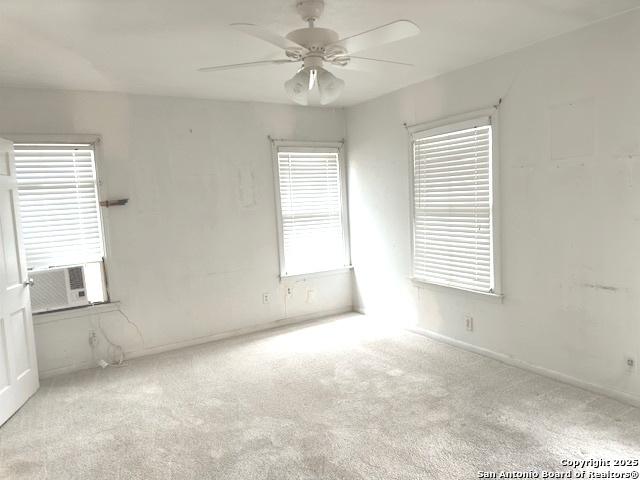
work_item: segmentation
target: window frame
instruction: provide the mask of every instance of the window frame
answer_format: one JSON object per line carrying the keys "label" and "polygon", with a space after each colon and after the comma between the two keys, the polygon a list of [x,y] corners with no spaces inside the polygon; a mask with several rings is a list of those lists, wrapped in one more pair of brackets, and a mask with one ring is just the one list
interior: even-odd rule
{"label": "window frame", "polygon": [[[411,241],[411,280],[418,285],[434,285],[457,291],[468,292],[493,297],[504,298],[501,269],[501,259],[500,190],[500,150],[499,146],[500,130],[498,107],[494,107],[482,109],[442,118],[438,120],[406,126],[409,138],[409,178]],[[436,282],[416,277],[414,273],[415,259],[415,237],[416,229],[414,155],[414,144],[416,136],[428,131],[435,134],[458,130],[457,126],[474,120],[485,121],[491,126],[491,157],[489,183],[490,194],[491,262],[493,281],[493,288],[489,291],[484,291]]]}
{"label": "window frame", "polygon": [[105,296],[105,301],[84,306],[72,307],[68,309],[47,311],[38,313],[33,315],[45,315],[62,311],[89,308],[96,305],[102,305],[112,303],[110,292],[109,275],[111,264],[111,254],[108,215],[107,209],[101,207],[100,202],[107,197],[107,186],[103,179],[106,176],[103,171],[104,167],[102,160],[102,139],[100,135],[94,134],[21,134],[9,133],[7,134],[0,134],[1,137],[9,140],[15,144],[25,143],[42,144],[50,143],[71,144],[89,144],[93,146],[97,189],[99,218],[102,230],[103,255],[102,259],[103,269],[103,285]]}
{"label": "window frame", "polygon": [[[287,140],[270,138],[272,153],[272,168],[273,172],[276,214],[276,225],[278,240],[279,270],[279,276],[280,280],[296,278],[306,278],[325,275],[349,270],[352,268],[351,261],[348,207],[347,180],[347,171],[344,153],[344,141],[332,142]],[[332,149],[337,151],[340,178],[341,220],[343,234],[344,252],[344,266],[327,270],[300,273],[288,274],[285,269],[285,259],[283,226],[279,172],[278,155],[280,148],[301,149]]]}

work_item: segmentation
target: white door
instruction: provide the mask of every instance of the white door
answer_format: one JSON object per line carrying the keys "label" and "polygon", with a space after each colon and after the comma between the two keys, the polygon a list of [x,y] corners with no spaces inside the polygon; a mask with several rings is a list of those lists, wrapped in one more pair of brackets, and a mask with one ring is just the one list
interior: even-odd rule
{"label": "white door", "polygon": [[26,265],[21,239],[18,212],[18,199],[12,143],[0,138],[0,426],[34,394],[39,387],[29,289],[29,280],[27,276]]}

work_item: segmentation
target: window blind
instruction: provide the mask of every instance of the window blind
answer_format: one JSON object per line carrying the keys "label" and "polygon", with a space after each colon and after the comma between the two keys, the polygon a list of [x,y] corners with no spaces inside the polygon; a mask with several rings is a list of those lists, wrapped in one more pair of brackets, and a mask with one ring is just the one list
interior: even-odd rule
{"label": "window blind", "polygon": [[38,269],[100,261],[104,255],[98,198],[93,145],[73,145],[15,144],[14,149],[22,229],[28,268]]}
{"label": "window blind", "polygon": [[491,178],[492,142],[491,126],[488,118],[468,124],[435,129],[414,134],[413,148],[414,168],[414,248],[413,263],[414,277],[420,280],[460,288],[493,293],[494,286],[492,257]]}
{"label": "window blind", "polygon": [[291,275],[331,270],[345,266],[345,243],[343,227],[341,178],[339,153],[337,149],[287,149],[279,148],[277,157],[281,215],[282,246],[284,258],[284,275]]}

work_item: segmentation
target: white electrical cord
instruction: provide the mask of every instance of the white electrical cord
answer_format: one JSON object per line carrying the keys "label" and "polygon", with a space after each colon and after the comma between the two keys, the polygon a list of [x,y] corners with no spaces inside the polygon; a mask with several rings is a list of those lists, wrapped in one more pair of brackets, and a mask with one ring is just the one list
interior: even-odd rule
{"label": "white electrical cord", "polygon": [[120,359],[115,363],[110,363],[102,360],[98,363],[105,368],[108,366],[114,366],[118,367],[125,366],[124,359],[124,352],[123,347],[112,342],[106,334],[102,327],[101,323],[101,319],[102,318],[98,317],[98,327],[102,335],[105,339],[109,345],[109,347],[107,350],[107,357],[112,357],[110,349],[115,349],[116,352],[119,352]]}
{"label": "white electrical cord", "polygon": [[[118,367],[126,366],[124,350],[122,346],[115,343],[111,340],[104,330],[101,323],[101,317],[98,315],[97,325],[98,329],[108,344],[107,353],[107,358],[117,359],[116,361],[110,362],[103,359],[97,361],[98,365],[104,368],[109,366]],[[117,311],[124,317],[127,322],[134,327],[143,344],[144,344],[144,338],[140,329],[119,307]],[[95,362],[95,351],[96,343],[90,340],[90,344],[92,349],[92,354]]]}
{"label": "white electrical cord", "polygon": [[141,340],[143,345],[145,344],[144,338],[141,331],[137,325],[133,322],[130,319],[120,308],[118,308],[118,312],[126,319],[126,321],[136,329],[137,333]]}

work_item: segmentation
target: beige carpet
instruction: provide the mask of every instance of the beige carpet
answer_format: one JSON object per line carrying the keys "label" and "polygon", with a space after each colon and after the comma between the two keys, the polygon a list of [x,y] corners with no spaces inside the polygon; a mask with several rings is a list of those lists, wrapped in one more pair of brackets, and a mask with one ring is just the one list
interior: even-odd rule
{"label": "beige carpet", "polygon": [[479,470],[562,470],[560,461],[596,458],[640,458],[640,410],[410,333],[380,329],[361,316],[349,315],[331,321],[257,334],[132,361],[126,367],[91,370],[44,380],[40,391],[0,429],[0,479],[274,479],[477,479]]}

